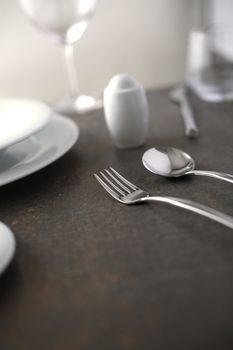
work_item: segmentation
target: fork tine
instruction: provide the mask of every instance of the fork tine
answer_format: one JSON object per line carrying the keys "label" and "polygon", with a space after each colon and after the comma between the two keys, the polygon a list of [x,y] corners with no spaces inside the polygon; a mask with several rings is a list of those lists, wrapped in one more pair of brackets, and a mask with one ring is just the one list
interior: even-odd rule
{"label": "fork tine", "polygon": [[127,187],[114,176],[109,170],[105,169],[105,171],[117,184],[129,194],[133,191]]}
{"label": "fork tine", "polygon": [[102,176],[111,186],[112,187],[119,193],[123,196],[125,196],[126,193],[124,192],[109,179],[103,172],[100,172],[100,173]]}
{"label": "fork tine", "polygon": [[97,174],[94,174],[94,175],[96,179],[105,190],[113,197],[118,200],[119,200],[119,195],[108,186]]}
{"label": "fork tine", "polygon": [[114,168],[110,167],[110,168],[114,174],[118,176],[119,180],[120,179],[126,184],[133,190],[138,190],[139,188],[130,182],[116,171]]}

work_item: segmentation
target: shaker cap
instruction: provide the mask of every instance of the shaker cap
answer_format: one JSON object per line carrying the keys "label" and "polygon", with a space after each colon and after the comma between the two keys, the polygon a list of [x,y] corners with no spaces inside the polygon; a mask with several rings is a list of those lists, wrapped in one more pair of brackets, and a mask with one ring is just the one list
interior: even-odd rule
{"label": "shaker cap", "polygon": [[107,89],[108,89],[115,92],[122,92],[131,90],[140,89],[141,87],[141,86],[134,78],[127,74],[118,74],[111,79],[107,87]]}

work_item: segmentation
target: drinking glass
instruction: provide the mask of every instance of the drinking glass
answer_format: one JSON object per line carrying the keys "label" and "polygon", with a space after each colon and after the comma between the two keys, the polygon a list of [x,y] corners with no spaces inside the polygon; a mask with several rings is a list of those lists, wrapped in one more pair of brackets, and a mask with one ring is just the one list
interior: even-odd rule
{"label": "drinking glass", "polygon": [[59,103],[56,109],[61,112],[82,113],[99,106],[100,102],[90,96],[80,95],[75,66],[74,55],[74,45],[82,36],[87,28],[88,24],[94,13],[96,5],[96,0],[19,0],[22,7],[25,13],[32,22],[41,30],[46,33],[56,42],[62,46],[64,51],[66,71],[68,80],[69,94],[69,98]]}
{"label": "drinking glass", "polygon": [[189,36],[187,52],[186,79],[186,84],[202,99],[208,102],[212,102],[233,101],[233,27],[228,25],[213,22],[213,20],[210,16],[212,3],[208,0],[195,0],[195,16],[194,27],[191,31]]}

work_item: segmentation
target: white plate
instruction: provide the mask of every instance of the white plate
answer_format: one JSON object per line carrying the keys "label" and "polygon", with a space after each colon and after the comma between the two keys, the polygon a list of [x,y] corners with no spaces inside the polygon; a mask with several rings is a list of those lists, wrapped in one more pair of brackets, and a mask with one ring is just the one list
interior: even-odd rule
{"label": "white plate", "polygon": [[52,163],[66,153],[74,144],[77,140],[79,135],[79,130],[77,125],[69,119],[65,117],[54,115],[49,123],[40,131],[35,135],[15,145],[14,145],[0,153],[0,186],[2,186],[33,173]]}
{"label": "white plate", "polygon": [[0,223],[0,274],[4,271],[10,262],[13,257],[15,250],[15,240],[13,235],[11,231],[6,225],[1,222]]}
{"label": "white plate", "polygon": [[51,115],[51,109],[47,105],[37,101],[22,99],[2,98],[0,101],[0,150],[4,149],[27,138],[40,130],[49,122]]}

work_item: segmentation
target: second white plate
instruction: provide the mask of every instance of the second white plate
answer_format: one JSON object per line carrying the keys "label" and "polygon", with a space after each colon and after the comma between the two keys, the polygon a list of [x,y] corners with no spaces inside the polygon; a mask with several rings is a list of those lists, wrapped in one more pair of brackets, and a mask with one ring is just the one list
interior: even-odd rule
{"label": "second white plate", "polygon": [[73,121],[65,117],[54,115],[49,122],[43,129],[33,136],[1,152],[0,153],[0,186],[4,185],[24,177],[37,171],[52,163],[63,155],[72,147],[79,137],[79,128]]}
{"label": "second white plate", "polygon": [[11,230],[6,225],[1,222],[0,223],[0,274],[5,271],[6,268],[12,259],[15,251],[15,245],[16,247],[15,239]]}

